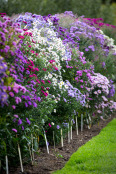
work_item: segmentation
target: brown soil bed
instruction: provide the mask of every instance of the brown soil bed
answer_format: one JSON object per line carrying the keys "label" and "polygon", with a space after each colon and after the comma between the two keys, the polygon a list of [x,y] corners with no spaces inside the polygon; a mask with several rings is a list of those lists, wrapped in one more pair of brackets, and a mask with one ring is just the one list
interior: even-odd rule
{"label": "brown soil bed", "polygon": [[[99,134],[102,128],[103,128],[114,118],[116,118],[116,116],[112,116],[106,120],[100,120],[99,124],[100,125],[96,124],[91,127],[91,129],[84,128],[83,132],[82,133],[79,129],[79,134],[77,137],[76,132],[77,131],[73,131],[73,138],[69,144],[67,138],[64,139],[64,147],[62,148],[60,144],[56,146],[55,151],[53,146],[49,146],[49,148],[50,154],[47,154],[46,147],[40,148],[40,155],[35,155],[35,161],[33,166],[30,164],[24,166],[24,174],[50,174],[54,171],[63,168],[65,164],[73,153],[78,150],[78,148],[87,142],[93,137]],[[21,174],[21,172],[20,165],[18,168],[11,168],[9,174]]]}

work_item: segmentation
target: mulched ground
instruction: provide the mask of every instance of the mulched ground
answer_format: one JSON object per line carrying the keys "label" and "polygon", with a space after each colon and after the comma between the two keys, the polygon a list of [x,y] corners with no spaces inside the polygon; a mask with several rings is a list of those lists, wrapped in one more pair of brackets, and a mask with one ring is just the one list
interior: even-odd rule
{"label": "mulched ground", "polygon": [[[99,134],[100,130],[106,126],[113,118],[116,118],[116,115],[111,117],[106,120],[100,120],[99,125],[98,127],[98,124],[92,126],[91,129],[84,128],[83,132],[82,133],[79,129],[79,134],[77,137],[76,132],[77,131],[73,131],[73,138],[69,144],[67,138],[65,138],[64,142],[64,146],[62,149],[60,143],[57,147],[56,145],[55,151],[53,146],[49,146],[50,154],[48,155],[45,147],[38,149],[40,150],[40,154],[39,156],[35,155],[35,161],[33,166],[30,164],[24,166],[24,174],[50,174],[54,171],[63,168],[63,167],[73,153],[78,150],[78,148],[87,142],[93,137]],[[11,168],[9,174],[21,174],[21,172],[20,165],[18,168]]]}

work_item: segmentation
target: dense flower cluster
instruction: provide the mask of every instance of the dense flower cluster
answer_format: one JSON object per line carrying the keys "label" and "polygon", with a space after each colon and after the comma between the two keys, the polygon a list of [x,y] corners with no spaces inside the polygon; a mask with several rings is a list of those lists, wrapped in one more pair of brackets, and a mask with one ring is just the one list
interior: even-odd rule
{"label": "dense flower cluster", "polygon": [[[115,85],[114,87],[115,79],[114,75],[116,65],[115,62],[116,47],[112,38],[106,36],[101,30],[97,28],[91,23],[87,23],[84,19],[80,18],[76,19],[76,16],[71,11],[67,11],[61,14],[44,16],[28,13],[22,15],[18,15],[17,19],[12,20],[4,14],[1,15],[0,20],[0,120],[0,125],[1,127],[0,132],[2,144],[6,143],[4,137],[10,140],[7,142],[8,148],[13,151],[13,147],[11,146],[10,141],[17,141],[17,136],[15,140],[15,133],[17,134],[19,143],[24,142],[24,146],[31,143],[30,133],[35,136],[34,143],[37,144],[36,140],[39,135],[44,135],[45,133],[51,137],[51,130],[55,131],[59,135],[59,129],[62,128],[67,132],[68,121],[72,121],[75,125],[75,115],[82,113],[84,115],[86,111],[92,115],[94,113],[98,113],[97,117],[101,116],[105,108],[107,114],[108,114],[116,110],[116,103],[108,98],[115,97]],[[0,151],[4,149],[6,148],[0,146]],[[92,20],[97,24],[97,20]],[[6,133],[10,131],[10,135]]]}
{"label": "dense flower cluster", "polygon": [[[101,18],[83,18],[84,21],[88,24],[92,26],[100,27],[100,28],[104,26],[111,26],[112,28],[116,28],[116,26],[104,23],[103,24],[103,19]],[[98,29],[99,29],[99,28],[98,27]]]}

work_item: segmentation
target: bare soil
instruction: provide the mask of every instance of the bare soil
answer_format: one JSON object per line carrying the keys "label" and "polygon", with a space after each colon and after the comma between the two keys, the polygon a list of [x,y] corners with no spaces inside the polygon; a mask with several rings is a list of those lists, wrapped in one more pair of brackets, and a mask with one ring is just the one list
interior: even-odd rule
{"label": "bare soil", "polygon": [[[61,144],[57,145],[55,149],[54,148],[53,146],[49,146],[49,150],[50,152],[48,155],[47,152],[46,147],[43,147],[39,149],[39,155],[36,155],[35,153],[35,158],[34,165],[28,164],[24,166],[24,174],[50,174],[54,171],[63,168],[65,164],[69,159],[72,154],[78,150],[78,148],[90,140],[91,140],[91,138],[99,134],[102,128],[103,128],[114,118],[116,118],[116,114],[115,116],[112,116],[105,120],[100,120],[99,125],[97,124],[94,125],[90,128],[92,129],[84,128],[85,129],[81,132],[79,129],[79,133],[77,137],[76,132],[74,129],[72,136],[73,137],[70,143],[69,144],[67,138],[64,139],[64,146],[62,149]],[[9,174],[20,174],[22,173],[20,167],[20,166],[17,168],[11,168]]]}

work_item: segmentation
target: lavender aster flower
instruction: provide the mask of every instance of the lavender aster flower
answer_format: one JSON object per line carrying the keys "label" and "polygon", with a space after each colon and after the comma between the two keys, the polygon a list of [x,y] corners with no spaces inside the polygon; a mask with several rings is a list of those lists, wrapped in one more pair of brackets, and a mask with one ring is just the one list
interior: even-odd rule
{"label": "lavender aster flower", "polygon": [[57,129],[60,129],[60,127],[61,126],[57,125]]}

